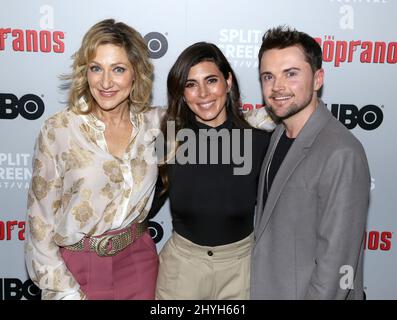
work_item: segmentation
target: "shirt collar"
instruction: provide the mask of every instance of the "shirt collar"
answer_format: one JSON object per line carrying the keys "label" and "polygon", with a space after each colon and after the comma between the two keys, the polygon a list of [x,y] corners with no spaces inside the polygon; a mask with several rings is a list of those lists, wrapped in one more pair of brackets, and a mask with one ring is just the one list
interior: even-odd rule
{"label": "shirt collar", "polygon": [[[81,115],[81,116],[86,124],[90,126],[92,128],[98,131],[104,132],[106,127],[105,123],[97,118],[91,111],[89,114],[85,115]],[[135,129],[138,129],[141,118],[140,114],[135,113],[131,107],[130,108],[130,119],[131,123]]]}

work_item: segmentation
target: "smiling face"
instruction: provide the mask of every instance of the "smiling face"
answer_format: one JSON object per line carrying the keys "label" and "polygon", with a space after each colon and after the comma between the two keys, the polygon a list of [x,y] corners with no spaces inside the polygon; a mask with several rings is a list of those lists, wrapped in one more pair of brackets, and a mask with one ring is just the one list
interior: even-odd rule
{"label": "smiling face", "polygon": [[128,58],[124,48],[112,44],[98,45],[95,56],[88,65],[87,78],[91,93],[95,101],[95,108],[99,108],[103,111],[109,111],[121,108],[128,107],[128,100],[132,87],[134,79],[134,73],[133,68]]}
{"label": "smiling face", "polygon": [[227,118],[226,106],[227,94],[231,87],[232,81],[232,77],[230,73],[228,79],[225,78],[215,63],[209,61],[205,61],[191,67],[186,82],[184,92],[184,99],[191,111],[195,114],[196,120],[212,127],[218,126],[225,122]]}
{"label": "smiling face", "polygon": [[310,65],[306,60],[301,48],[297,46],[292,46],[282,49],[272,49],[265,51],[261,59],[260,72],[263,96],[268,110],[278,118],[283,121],[292,121],[300,117],[301,114],[311,114],[315,110],[317,103],[317,92],[321,87],[323,83],[323,69],[317,70],[314,75]]}

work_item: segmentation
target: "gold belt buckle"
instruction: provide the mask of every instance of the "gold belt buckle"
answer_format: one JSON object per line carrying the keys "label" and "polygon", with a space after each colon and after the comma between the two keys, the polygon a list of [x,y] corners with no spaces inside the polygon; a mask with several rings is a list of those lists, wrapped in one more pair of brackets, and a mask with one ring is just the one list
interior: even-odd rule
{"label": "gold belt buckle", "polygon": [[118,252],[114,250],[113,251],[113,247],[110,251],[107,251],[108,246],[110,241],[113,237],[113,235],[105,235],[107,236],[103,236],[95,245],[95,250],[99,256],[103,257],[108,256],[112,256],[116,254]]}

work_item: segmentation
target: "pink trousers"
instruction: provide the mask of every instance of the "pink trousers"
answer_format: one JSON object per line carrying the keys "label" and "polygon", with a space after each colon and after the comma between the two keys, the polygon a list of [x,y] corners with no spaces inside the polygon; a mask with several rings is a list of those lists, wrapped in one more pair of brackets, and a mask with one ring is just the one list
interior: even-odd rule
{"label": "pink trousers", "polygon": [[81,290],[87,295],[87,299],[92,300],[111,300],[154,299],[158,268],[158,257],[155,244],[147,230],[142,236],[126,248],[113,256],[105,257],[98,256],[96,252],[86,250],[77,252],[63,248],[59,249],[67,267],[81,286]]}

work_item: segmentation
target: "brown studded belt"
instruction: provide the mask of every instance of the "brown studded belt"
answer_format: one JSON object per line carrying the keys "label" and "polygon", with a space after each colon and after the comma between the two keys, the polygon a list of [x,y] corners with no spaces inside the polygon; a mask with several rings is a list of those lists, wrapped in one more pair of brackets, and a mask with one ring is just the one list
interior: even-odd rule
{"label": "brown studded belt", "polygon": [[[91,251],[97,252],[97,255],[102,257],[113,256],[124,249],[130,245],[140,237],[144,234],[148,227],[147,221],[146,220],[139,223],[133,223],[126,228],[122,229],[119,233],[113,234],[105,234],[98,236],[84,237],[78,242],[72,245],[67,246],[63,247],[68,250],[75,251],[84,251],[86,247]],[[86,244],[87,240],[88,242],[87,247]]]}

